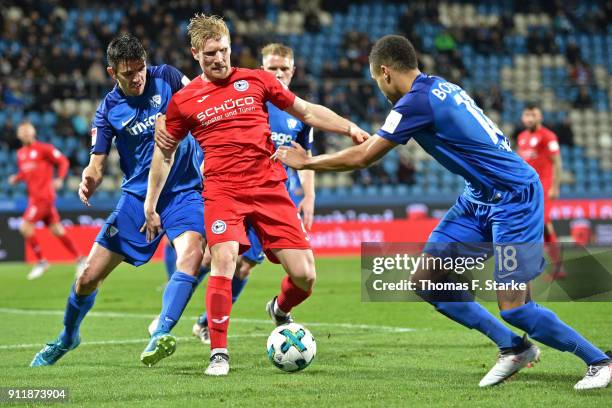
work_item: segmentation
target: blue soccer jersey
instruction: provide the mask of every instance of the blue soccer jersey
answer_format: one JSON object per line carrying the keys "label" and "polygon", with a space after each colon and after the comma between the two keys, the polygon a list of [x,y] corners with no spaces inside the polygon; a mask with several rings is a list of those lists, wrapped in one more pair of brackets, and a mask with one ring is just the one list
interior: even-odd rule
{"label": "blue soccer jersey", "polygon": [[415,80],[410,91],[397,102],[377,134],[395,143],[405,144],[413,137],[420,146],[451,172],[461,175],[466,180],[466,187],[463,195],[470,201],[483,204],[495,204],[505,202],[530,183],[538,180],[538,175],[522,158],[512,151],[506,138],[493,122],[489,119],[462,88],[439,77],[420,74]]}
{"label": "blue soccer jersey", "polygon": [[[288,113],[278,108],[269,102],[267,104],[269,116],[269,121],[271,132],[271,139],[277,148],[281,146],[291,146],[291,141],[297,142],[307,151],[312,149],[313,137],[313,132],[311,127]],[[288,176],[287,185],[288,191],[291,193],[302,187],[296,170],[284,165]]]}
{"label": "blue soccer jersey", "polygon": [[[142,95],[131,97],[125,95],[117,85],[101,102],[96,112],[92,125],[92,154],[108,154],[114,141],[120,158],[120,167],[124,174],[121,190],[142,198],[146,196],[148,177],[154,146],[154,131],[156,118],[165,112],[172,95],[190,81],[177,69],[168,65],[147,67],[146,87]],[[195,188],[201,190],[202,180],[199,165],[202,159],[201,149],[191,136],[181,142],[175,155],[175,160],[162,194],[175,193]]]}

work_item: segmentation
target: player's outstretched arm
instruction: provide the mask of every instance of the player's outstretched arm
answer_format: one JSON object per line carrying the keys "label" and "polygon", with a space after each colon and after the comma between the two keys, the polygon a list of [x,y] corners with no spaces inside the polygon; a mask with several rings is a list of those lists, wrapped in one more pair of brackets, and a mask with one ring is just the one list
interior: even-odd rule
{"label": "player's outstretched arm", "polygon": [[350,147],[332,154],[326,154],[309,157],[307,153],[299,144],[292,142],[292,147],[281,146],[272,157],[293,168],[300,170],[307,169],[321,171],[346,171],[364,168],[369,166],[381,158],[392,149],[398,145],[394,143],[375,134],[362,144]]}
{"label": "player's outstretched arm", "polygon": [[[298,175],[303,189],[304,195],[298,206],[298,211],[302,213],[304,225],[308,230],[312,227],[315,203],[315,172],[312,170],[298,170]],[[306,154],[311,157],[312,155],[309,149]]]}
{"label": "player's outstretched arm", "polygon": [[103,179],[105,167],[108,155],[104,154],[92,154],[90,157],[90,161],[87,167],[83,170],[81,183],[79,185],[78,194],[81,201],[87,206],[91,206],[89,199],[93,194],[101,183]]}
{"label": "player's outstretched arm", "polygon": [[369,134],[350,121],[338,115],[330,109],[324,106],[308,102],[298,97],[296,97],[293,105],[286,109],[286,111],[312,127],[325,131],[344,135],[352,138],[354,143],[358,144],[362,143],[369,138]]}
{"label": "player's outstretched arm", "polygon": [[[173,164],[174,158],[174,154],[178,146],[178,143],[174,148],[166,149],[162,149],[159,145],[155,145],[154,151],[149,172],[147,193],[144,204],[145,224],[141,227],[141,232],[146,232],[147,241],[151,241],[160,233],[162,228],[160,218],[156,208],[159,198],[164,187]],[[157,133],[165,129],[164,117],[159,117],[156,123],[156,128],[155,132],[157,138]]]}

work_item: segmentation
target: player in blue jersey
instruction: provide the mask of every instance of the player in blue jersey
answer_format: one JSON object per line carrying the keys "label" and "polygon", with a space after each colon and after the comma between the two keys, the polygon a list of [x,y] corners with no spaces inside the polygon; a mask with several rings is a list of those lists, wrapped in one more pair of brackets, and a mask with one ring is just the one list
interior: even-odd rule
{"label": "player in blue jersey", "polygon": [[[428,255],[439,257],[457,256],[456,250],[468,243],[490,243],[488,256],[495,255],[495,282],[500,283],[524,283],[527,289],[501,288],[497,293],[501,317],[511,325],[525,331],[529,337],[558,350],[572,352],[587,364],[587,374],[573,387],[578,390],[606,387],[610,382],[612,371],[612,359],[558,318],[553,312],[530,299],[528,282],[542,272],[544,265],[542,253],[543,232],[543,191],[536,172],[511,150],[504,135],[461,88],[438,77],[425,75],[418,70],[416,53],[411,43],[403,37],[391,35],[378,39],[369,56],[371,76],[394,106],[381,129],[364,143],[336,153],[310,157],[297,145],[292,148],[282,148],[274,155],[292,168],[328,171],[345,171],[369,166],[399,144],[405,144],[412,138],[448,170],[465,178],[466,189],[431,234],[424,251]],[[539,357],[539,349],[527,340],[514,333],[483,307],[474,301],[469,292],[457,290],[451,294],[422,290],[417,293],[445,316],[471,329],[477,329],[496,343],[500,350],[498,361],[479,383],[481,387],[498,384]],[[420,269],[413,276],[413,282],[432,280],[443,282],[450,277],[441,271]]]}
{"label": "player in blue jersey", "polygon": [[173,353],[177,340],[169,333],[178,320],[196,285],[201,261],[204,229],[203,222],[202,178],[199,168],[201,150],[193,138],[186,138],[179,146],[166,184],[156,209],[145,206],[150,164],[154,147],[154,134],[155,118],[164,113],[172,95],[190,81],[175,68],[167,65],[146,67],[146,52],[138,39],[130,35],[121,35],[111,41],[107,49],[108,73],[117,83],[101,102],[93,119],[91,156],[89,165],[84,169],[79,191],[80,200],[89,207],[90,198],[102,181],[104,170],[112,143],[116,146],[120,159],[120,167],[124,174],[121,198],[98,235],[92,248],[83,271],[77,278],[69,295],[64,317],[64,328],[57,339],[47,344],[33,359],[31,366],[52,365],[69,351],[77,347],[80,342],[79,330],[81,322],[94,303],[100,284],[122,261],[138,266],[148,262],[164,234],[154,235],[144,228],[146,219],[153,225],[164,225],[163,232],[172,242],[178,253],[176,264],[178,270],[164,290],[160,323],[140,359],[148,366]]}
{"label": "player in blue jersey", "polygon": [[[281,146],[290,146],[292,141],[297,142],[310,156],[313,139],[313,133],[312,128],[269,102],[267,104],[271,134],[271,138],[277,148]],[[289,194],[303,218],[304,226],[309,230],[312,225],[314,212],[315,192],[314,171],[308,170],[296,171],[286,166],[288,177],[286,184]],[[277,43],[271,43],[262,48],[262,69],[272,73],[285,85],[289,87],[295,71],[293,50],[285,45]],[[253,227],[247,227],[247,234],[251,245],[250,249],[239,257],[235,273],[232,282],[232,302],[235,302],[243,290],[252,269],[265,260],[262,244]],[[208,327],[207,314],[203,313],[192,328],[193,334],[206,344],[210,342]],[[165,254],[166,268],[169,277],[174,271],[174,258],[176,254],[172,247],[167,246]]]}

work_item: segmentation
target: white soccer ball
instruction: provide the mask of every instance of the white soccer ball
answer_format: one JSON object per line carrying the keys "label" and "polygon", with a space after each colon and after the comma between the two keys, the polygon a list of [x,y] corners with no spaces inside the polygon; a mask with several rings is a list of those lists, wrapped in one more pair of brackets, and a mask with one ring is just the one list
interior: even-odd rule
{"label": "white soccer ball", "polygon": [[310,331],[301,325],[296,323],[291,323],[276,327],[269,336],[267,342],[267,351],[270,361],[278,368],[284,371],[291,372],[299,371],[307,367],[312,361],[316,354],[316,342]]}

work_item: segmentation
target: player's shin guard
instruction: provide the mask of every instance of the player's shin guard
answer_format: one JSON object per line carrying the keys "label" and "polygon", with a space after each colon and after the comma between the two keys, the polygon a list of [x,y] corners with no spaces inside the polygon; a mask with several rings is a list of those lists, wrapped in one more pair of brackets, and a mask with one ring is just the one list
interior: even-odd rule
{"label": "player's shin guard", "polygon": [[227,350],[227,334],[232,304],[232,285],[230,279],[222,276],[211,276],[209,279],[206,294],[206,308],[209,316],[208,325],[210,332],[211,350]]}
{"label": "player's shin guard", "polygon": [[186,306],[190,299],[197,284],[197,279],[190,275],[178,271],[173,274],[164,291],[162,302],[162,310],[160,314],[159,322],[157,328],[153,334],[154,335],[161,333],[169,333],[179,320]]}
{"label": "player's shin guard", "polygon": [[165,247],[164,254],[164,263],[167,276],[169,281],[176,270],[176,266],[177,254],[175,250],[171,244],[167,243]]}
{"label": "player's shin guard", "polygon": [[503,319],[512,325],[523,330],[532,338],[558,350],[571,352],[581,358],[588,366],[605,360],[609,358],[607,355],[589,342],[577,332],[558,318],[555,313],[550,310],[532,301],[516,308],[500,312]]}
{"label": "player's shin guard", "polygon": [[306,291],[295,285],[291,279],[287,274],[281,284],[281,289],[280,293],[277,297],[277,303],[278,307],[281,311],[285,313],[289,313],[292,309],[294,307],[301,303],[311,295],[312,290]]}
{"label": "player's shin guard", "polygon": [[[244,288],[249,278],[241,279],[236,276],[235,275],[232,279],[231,289],[232,287],[232,304],[234,304],[237,300]],[[198,319],[198,324],[201,326],[208,326],[208,319],[207,312],[204,312]]]}
{"label": "player's shin guard", "polygon": [[523,339],[507,327],[497,318],[481,305],[473,301],[473,295],[467,291],[456,291],[448,292],[420,290],[416,293],[426,301],[433,305],[437,311],[454,321],[463,325],[468,328],[477,330],[492,340],[501,350],[518,347],[523,344]]}
{"label": "player's shin guard", "polygon": [[64,328],[60,335],[60,339],[63,344],[67,346],[72,345],[78,337],[80,325],[84,317],[93,306],[98,290],[88,295],[77,295],[73,284],[67,302],[64,317]]}

